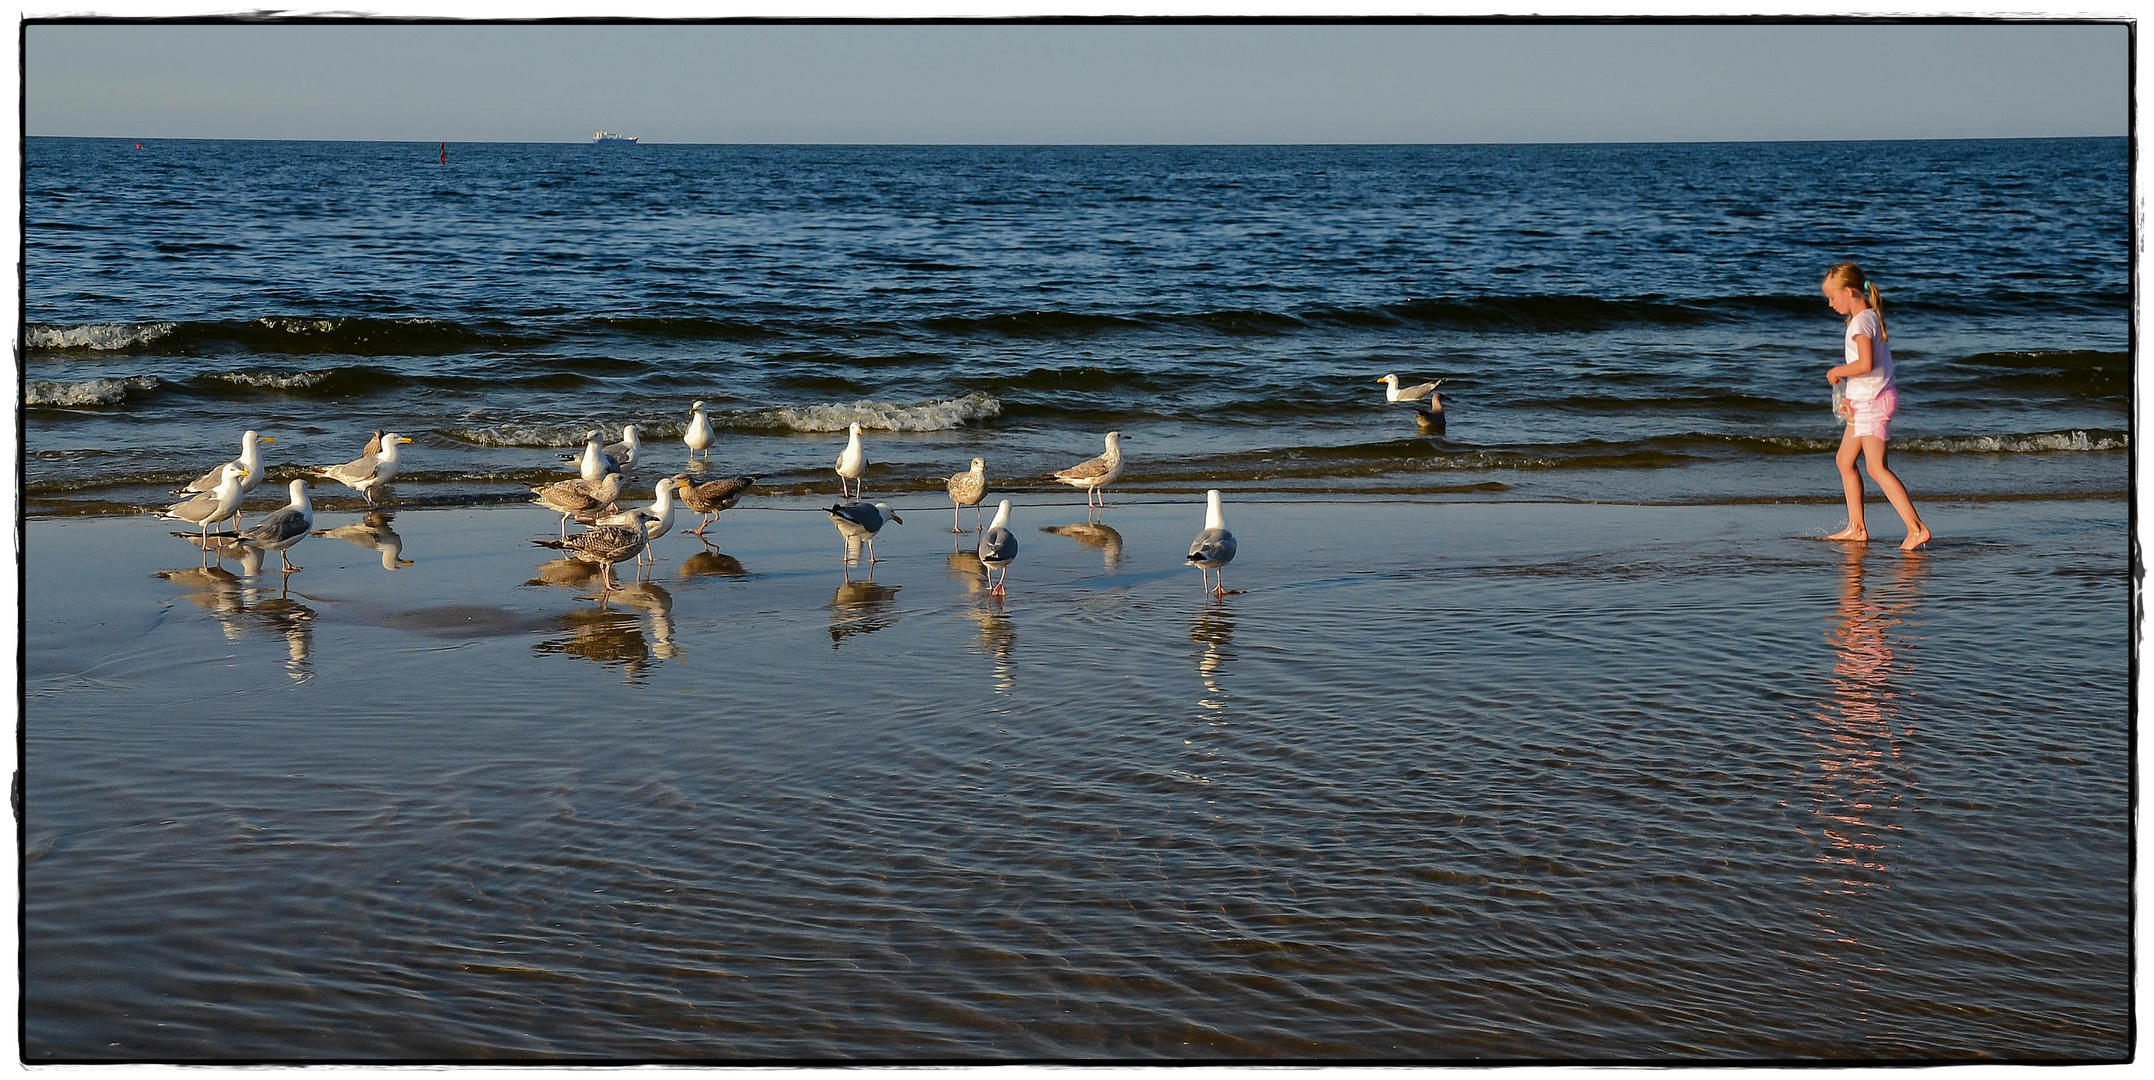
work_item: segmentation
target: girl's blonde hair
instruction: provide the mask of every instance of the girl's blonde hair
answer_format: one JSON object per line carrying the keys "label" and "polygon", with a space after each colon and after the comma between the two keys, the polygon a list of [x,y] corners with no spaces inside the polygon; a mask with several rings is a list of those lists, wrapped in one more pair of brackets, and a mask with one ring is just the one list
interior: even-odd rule
{"label": "girl's blonde hair", "polygon": [[1889,335],[1885,328],[1885,316],[1882,309],[1881,296],[1875,284],[1868,281],[1862,270],[1852,260],[1832,266],[1824,280],[1829,286],[1836,281],[1866,293],[1866,304],[1879,315],[1880,341],[1889,341]]}

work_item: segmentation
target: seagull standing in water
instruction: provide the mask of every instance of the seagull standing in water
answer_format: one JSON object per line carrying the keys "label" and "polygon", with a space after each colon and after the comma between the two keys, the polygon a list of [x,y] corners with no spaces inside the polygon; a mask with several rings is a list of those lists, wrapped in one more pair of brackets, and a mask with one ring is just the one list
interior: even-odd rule
{"label": "seagull standing in water", "polygon": [[870,566],[876,561],[873,554],[874,538],[886,522],[903,525],[901,517],[890,511],[886,504],[840,503],[832,506],[828,511],[834,525],[847,542],[846,562],[854,561],[854,552],[864,542]]}
{"label": "seagull standing in water", "polygon": [[193,498],[173,505],[161,513],[161,517],[198,524],[203,538],[207,539],[209,526],[231,518],[237,511],[242,495],[241,489],[243,469],[237,462],[221,465],[219,482],[213,490],[199,494]]}
{"label": "seagull standing in water", "polygon": [[1224,527],[1220,490],[1212,489],[1207,491],[1207,507],[1204,530],[1194,539],[1186,560],[1199,568],[1207,585],[1211,584],[1211,571],[1220,571],[1219,583],[1214,591],[1217,595],[1225,595],[1223,584],[1223,567],[1235,557],[1237,545],[1234,536]]}
{"label": "seagull standing in water", "polygon": [[984,471],[984,459],[976,457],[972,460],[970,470],[948,478],[946,489],[953,503],[953,533],[963,533],[958,515],[962,506],[973,506],[976,511],[976,529],[979,521],[979,506],[986,492],[986,479]]}
{"label": "seagull standing in water", "polygon": [[593,484],[580,479],[569,479],[531,488],[536,503],[557,511],[563,515],[560,525],[562,539],[566,539],[566,524],[571,516],[587,516],[601,512],[616,500],[623,482],[622,477],[617,471],[606,475],[600,482]]}
{"label": "seagull standing in water", "polygon": [[586,446],[580,460],[580,476],[586,482],[596,484],[602,481],[607,474],[621,472],[623,467],[616,458],[600,447],[600,431],[592,430],[586,435]]}
{"label": "seagull standing in water", "polygon": [[609,444],[602,448],[602,452],[612,457],[618,464],[618,472],[632,470],[640,452],[640,434],[634,423],[623,426],[623,436],[620,442]]}
{"label": "seagull standing in water", "polygon": [[1073,486],[1088,489],[1088,507],[1105,508],[1103,487],[1120,477],[1123,465],[1123,457],[1119,445],[1121,434],[1111,430],[1104,437],[1105,453],[1073,467],[1053,473],[1052,478]]}
{"label": "seagull standing in water", "polygon": [[600,564],[602,576],[601,600],[618,587],[612,578],[611,569],[615,563],[636,557],[647,545],[647,536],[643,523],[650,513],[647,509],[638,507],[629,512],[631,524],[597,526],[575,537],[551,541],[540,539],[532,541],[537,545],[562,551],[574,557]]}
{"label": "seagull standing in water", "polygon": [[[243,433],[240,456],[229,463],[242,467],[240,494],[242,499],[259,485],[264,477],[259,448],[259,444],[276,442],[274,438],[261,436],[254,430],[248,430]],[[222,466],[206,473],[175,493],[184,495],[214,491],[222,481]],[[233,519],[238,520],[240,516],[236,510]]]}
{"label": "seagull standing in water", "polygon": [[693,403],[691,419],[683,436],[683,440],[689,451],[689,460],[693,461],[697,452],[702,452],[706,461],[709,457],[709,447],[715,443],[715,432],[705,412],[705,402],[698,400]]}
{"label": "seagull standing in water", "polygon": [[[985,568],[993,595],[1005,595],[1007,568],[1017,555],[1018,543],[1014,533],[1007,527],[1011,512],[1011,505],[1008,499],[1002,499],[997,514],[983,535],[976,554]],[[1001,580],[996,582],[994,571],[1002,570]]]}
{"label": "seagull standing in water", "polygon": [[850,498],[856,501],[862,497],[862,484],[865,470],[868,464],[861,438],[861,426],[856,422],[850,424],[848,443],[836,462],[835,470],[841,479],[841,497],[847,497],[846,481],[851,481]]}
{"label": "seagull standing in water", "polygon": [[400,445],[413,443],[412,439],[393,432],[383,434],[381,451],[375,455],[366,455],[345,464],[317,469],[318,475],[342,484],[365,495],[370,506],[375,502],[374,489],[387,483],[395,477],[400,468]]}
{"label": "seagull standing in water", "polygon": [[[655,488],[655,502],[640,511],[647,541],[654,541],[669,533],[676,519],[676,509],[673,497],[675,489],[683,481],[678,477],[667,477],[658,481]],[[620,525],[631,524],[638,510],[602,516],[596,522],[600,525]],[[647,545],[638,557],[640,562],[655,562],[655,550]]]}
{"label": "seagull standing in water", "polygon": [[289,486],[290,501],[288,505],[272,513],[256,525],[236,533],[235,543],[264,551],[275,551],[279,554],[283,572],[287,574],[304,568],[289,561],[287,550],[309,535],[313,521],[313,510],[306,480],[292,480]]}

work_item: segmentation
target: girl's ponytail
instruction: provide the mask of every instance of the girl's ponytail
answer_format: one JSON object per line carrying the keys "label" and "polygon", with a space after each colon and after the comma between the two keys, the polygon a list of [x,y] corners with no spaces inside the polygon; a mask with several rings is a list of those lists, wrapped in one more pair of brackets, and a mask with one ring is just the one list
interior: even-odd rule
{"label": "girl's ponytail", "polygon": [[1877,313],[1879,321],[1879,341],[1889,340],[1885,330],[1885,320],[1879,292],[1874,283],[1869,281],[1856,263],[1851,261],[1838,264],[1829,270],[1825,280],[1829,282],[1837,281],[1848,286],[1865,292],[1867,305]]}

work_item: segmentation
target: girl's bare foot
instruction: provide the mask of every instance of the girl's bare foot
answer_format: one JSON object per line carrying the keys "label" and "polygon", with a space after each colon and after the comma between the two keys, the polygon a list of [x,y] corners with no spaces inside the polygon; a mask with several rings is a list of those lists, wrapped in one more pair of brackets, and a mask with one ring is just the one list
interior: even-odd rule
{"label": "girl's bare foot", "polygon": [[1899,548],[1904,551],[1912,551],[1930,541],[1932,535],[1926,526],[1919,526],[1910,533]]}
{"label": "girl's bare foot", "polygon": [[[1867,538],[1866,529],[1850,526],[1822,538],[1826,540],[1860,542],[1866,542]],[[1927,539],[1926,532],[1923,537]]]}

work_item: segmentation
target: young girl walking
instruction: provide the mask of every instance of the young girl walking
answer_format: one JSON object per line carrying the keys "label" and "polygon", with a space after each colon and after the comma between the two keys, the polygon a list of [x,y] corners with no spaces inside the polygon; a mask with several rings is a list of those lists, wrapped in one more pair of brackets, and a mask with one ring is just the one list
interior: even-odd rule
{"label": "young girl walking", "polygon": [[1843,482],[1848,514],[1847,527],[1825,539],[1861,542],[1868,540],[1863,509],[1863,485],[1855,467],[1858,456],[1864,458],[1868,472],[1904,522],[1908,533],[1900,549],[1914,550],[1931,540],[1906,490],[1886,464],[1890,420],[1896,410],[1897,396],[1879,292],[1854,262],[1842,262],[1829,270],[1821,287],[1832,309],[1846,317],[1843,364],[1831,368],[1826,375],[1829,386],[1846,381],[1845,400],[1839,407],[1847,423],[1836,461]]}

